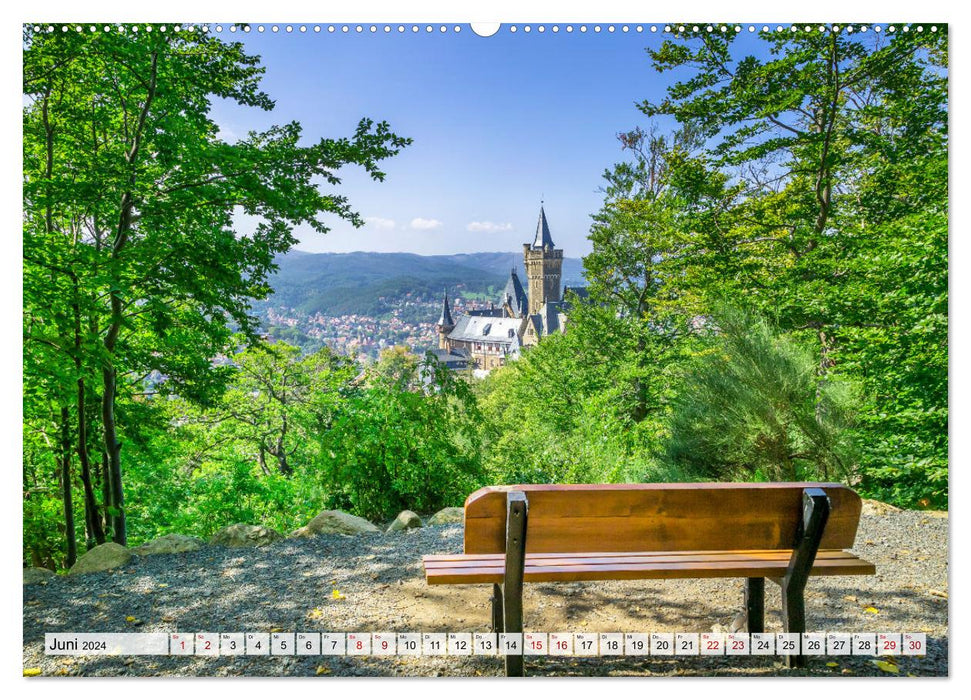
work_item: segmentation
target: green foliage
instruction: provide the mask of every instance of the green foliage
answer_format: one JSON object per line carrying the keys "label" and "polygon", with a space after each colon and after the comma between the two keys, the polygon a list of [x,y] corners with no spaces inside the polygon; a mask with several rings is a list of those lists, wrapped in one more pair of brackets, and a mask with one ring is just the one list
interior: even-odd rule
{"label": "green foliage", "polygon": [[667,384],[664,378],[671,365],[675,351],[668,338],[660,334],[639,332],[638,324],[628,317],[619,317],[613,308],[580,304],[571,309],[568,331],[548,337],[524,353],[522,359],[495,372],[477,387],[488,433],[484,458],[493,481],[508,483],[605,482],[642,480],[661,467],[655,458],[663,437]]}
{"label": "green foliage", "polygon": [[367,382],[349,395],[336,414],[331,429],[320,435],[320,464],[325,480],[330,486],[330,505],[376,520],[389,519],[405,508],[426,513],[447,506],[461,505],[468,493],[485,483],[480,461],[479,414],[474,396],[466,383],[439,365],[429,356],[421,360],[402,348],[387,350],[368,376]]}
{"label": "green foliage", "polygon": [[758,479],[787,481],[847,478],[855,466],[855,451],[850,432],[859,401],[856,388],[844,378],[820,375],[813,351],[778,333],[766,321],[730,308],[721,308],[714,320],[717,331],[695,361],[688,365],[673,406],[667,455],[669,460],[707,478],[734,480]]}
{"label": "green foliage", "polygon": [[[385,178],[378,164],[410,143],[382,123],[363,118],[348,138],[307,140],[297,122],[253,132],[230,144],[221,138],[211,112],[213,99],[225,99],[246,107],[271,110],[274,102],[259,87],[264,68],[237,43],[226,43],[203,31],[175,30],[47,33],[23,28],[23,203],[25,432],[48,427],[50,408],[68,409],[57,425],[76,447],[75,475],[83,479],[85,533],[88,542],[127,541],[123,447],[138,443],[152,426],[126,418],[144,393],[176,392],[183,400],[210,403],[221,395],[232,372],[212,359],[231,350],[234,327],[255,342],[257,325],[249,304],[269,294],[268,276],[275,268],[274,258],[294,245],[293,229],[301,225],[325,234],[324,218],[333,214],[359,227],[363,222],[338,189],[343,165],[359,166],[375,181]],[[252,232],[234,230],[234,212],[243,212],[257,222]]]}

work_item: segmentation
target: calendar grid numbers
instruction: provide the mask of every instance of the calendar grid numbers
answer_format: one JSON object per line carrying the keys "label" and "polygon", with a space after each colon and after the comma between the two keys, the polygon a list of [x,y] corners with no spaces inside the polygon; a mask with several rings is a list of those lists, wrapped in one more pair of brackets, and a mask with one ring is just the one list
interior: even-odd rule
{"label": "calendar grid numbers", "polygon": [[571,657],[650,656],[666,657],[719,656],[785,656],[801,654],[808,656],[926,656],[927,633],[904,632],[860,633],[824,632],[788,633],[657,632],[650,633],[535,632],[515,633],[453,632],[386,632],[312,632],[82,633],[46,633],[44,643],[45,653],[52,655],[75,655],[270,656],[497,656],[514,655]]}

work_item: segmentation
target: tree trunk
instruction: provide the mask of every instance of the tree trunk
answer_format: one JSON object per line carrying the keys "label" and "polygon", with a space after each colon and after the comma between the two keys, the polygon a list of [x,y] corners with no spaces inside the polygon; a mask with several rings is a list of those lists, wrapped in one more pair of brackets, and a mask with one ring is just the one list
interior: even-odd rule
{"label": "tree trunk", "polygon": [[81,468],[81,479],[84,493],[86,540],[89,549],[96,544],[102,544],[106,539],[92,481],[88,443],[85,394],[85,388],[83,379],[79,378],[77,382],[78,387],[77,394],[78,431],[77,440],[77,452]]}
{"label": "tree trunk", "polygon": [[109,478],[111,505],[109,512],[113,541],[126,546],[127,539],[120,456],[121,444],[118,440],[114,408],[115,402],[117,376],[114,367],[107,367],[102,370],[104,392],[102,398],[102,420],[104,432],[104,449],[107,460],[107,474]]}
{"label": "tree trunk", "polygon": [[69,569],[77,560],[77,544],[74,519],[72,484],[70,469],[72,446],[70,427],[70,415],[69,408],[65,406],[61,408],[61,446],[59,464],[59,477],[62,490],[62,497],[65,527],[66,551],[65,565]]}

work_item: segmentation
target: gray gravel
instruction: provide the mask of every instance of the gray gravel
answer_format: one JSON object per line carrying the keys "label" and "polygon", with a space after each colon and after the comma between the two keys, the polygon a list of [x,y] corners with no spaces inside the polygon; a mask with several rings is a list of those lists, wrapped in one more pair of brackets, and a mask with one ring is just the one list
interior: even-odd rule
{"label": "gray gravel", "polygon": [[[452,525],[355,537],[328,534],[311,539],[289,539],[261,549],[231,549],[209,546],[192,553],[136,557],[123,570],[70,577],[57,576],[44,583],[24,586],[23,668],[41,668],[41,675],[126,676],[502,676],[501,660],[482,657],[48,657],[43,654],[44,632],[53,632],[488,631],[490,586],[426,586],[420,563],[422,554],[462,551],[462,527]],[[812,631],[878,632],[926,632],[928,642],[927,657],[896,657],[899,675],[935,676],[948,675],[948,520],[946,515],[906,511],[862,517],[855,552],[878,565],[876,576],[813,578],[807,590],[808,627]],[[537,631],[728,631],[742,604],[740,580],[690,580],[526,585],[525,628]],[[648,676],[653,675],[790,676],[889,675],[870,659],[859,657],[811,657],[807,670],[788,670],[777,657],[585,658],[527,657],[527,674],[533,676]],[[767,584],[767,631],[781,631],[778,588]],[[336,588],[344,598],[332,598]]]}

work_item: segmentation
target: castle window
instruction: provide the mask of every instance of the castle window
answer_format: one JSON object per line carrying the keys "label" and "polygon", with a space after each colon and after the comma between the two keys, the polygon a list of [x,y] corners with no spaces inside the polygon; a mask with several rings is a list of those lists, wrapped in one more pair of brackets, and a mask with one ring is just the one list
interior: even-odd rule
{"label": "castle window", "polygon": [[487,336],[489,333],[491,329],[491,323],[484,325],[484,327],[482,333],[482,335]]}

